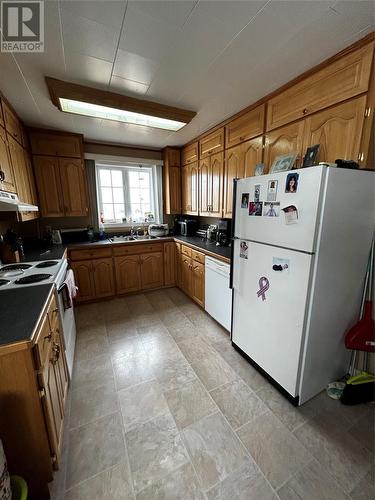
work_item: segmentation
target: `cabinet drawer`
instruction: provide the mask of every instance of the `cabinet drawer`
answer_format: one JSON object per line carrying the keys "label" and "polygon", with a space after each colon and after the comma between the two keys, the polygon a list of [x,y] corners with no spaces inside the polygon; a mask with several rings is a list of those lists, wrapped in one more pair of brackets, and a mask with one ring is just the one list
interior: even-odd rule
{"label": "cabinet drawer", "polygon": [[22,145],[22,132],[21,125],[17,117],[13,112],[4,101],[2,104],[4,117],[5,127],[8,133]]}
{"label": "cabinet drawer", "polygon": [[192,256],[192,249],[190,247],[183,245],[181,245],[181,252],[182,254],[187,256],[190,257]]}
{"label": "cabinet drawer", "polygon": [[113,254],[116,256],[127,255],[131,255],[144,253],[155,252],[163,252],[163,243],[150,243],[148,244],[127,244],[119,246],[113,246]]}
{"label": "cabinet drawer", "polygon": [[285,91],[271,99],[268,103],[267,120],[267,131],[291,122],[337,103],[355,96],[368,90],[370,77],[371,65],[374,43],[371,43],[343,57],[285,90]]}
{"label": "cabinet drawer", "polygon": [[199,153],[201,159],[207,156],[224,150],[224,128],[221,128],[208,135],[199,141]]}
{"label": "cabinet drawer", "polygon": [[70,259],[74,261],[77,260],[93,259],[98,258],[111,257],[112,255],[111,248],[93,248],[88,250],[84,249],[70,250],[69,253]]}
{"label": "cabinet drawer", "polygon": [[265,108],[264,104],[249,111],[243,115],[232,121],[225,127],[226,149],[240,143],[244,142],[263,133]]}
{"label": "cabinet drawer", "polygon": [[202,264],[206,263],[205,262],[205,254],[201,252],[196,251],[192,249],[191,251],[191,255],[192,259]]}
{"label": "cabinet drawer", "polygon": [[182,149],[181,156],[181,164],[184,165],[191,163],[198,160],[198,142],[195,142],[189,145],[188,145]]}

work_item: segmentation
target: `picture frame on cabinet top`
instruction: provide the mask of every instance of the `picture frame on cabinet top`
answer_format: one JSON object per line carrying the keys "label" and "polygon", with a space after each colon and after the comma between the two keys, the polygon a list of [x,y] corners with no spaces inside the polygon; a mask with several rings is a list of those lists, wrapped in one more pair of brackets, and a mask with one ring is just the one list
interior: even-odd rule
{"label": "picture frame on cabinet top", "polygon": [[274,173],[287,171],[292,169],[294,166],[297,157],[297,153],[287,153],[289,154],[280,155],[276,157],[270,169],[270,173]]}

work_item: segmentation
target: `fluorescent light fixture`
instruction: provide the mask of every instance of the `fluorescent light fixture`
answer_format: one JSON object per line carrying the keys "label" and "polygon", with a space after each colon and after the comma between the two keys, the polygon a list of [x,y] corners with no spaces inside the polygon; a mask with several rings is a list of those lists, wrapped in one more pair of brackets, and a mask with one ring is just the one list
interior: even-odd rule
{"label": "fluorescent light fixture", "polygon": [[75,114],[109,120],[161,129],[173,131],[178,131],[187,123],[149,115],[124,110],[81,101],[64,98],[60,97],[59,100],[62,111]]}

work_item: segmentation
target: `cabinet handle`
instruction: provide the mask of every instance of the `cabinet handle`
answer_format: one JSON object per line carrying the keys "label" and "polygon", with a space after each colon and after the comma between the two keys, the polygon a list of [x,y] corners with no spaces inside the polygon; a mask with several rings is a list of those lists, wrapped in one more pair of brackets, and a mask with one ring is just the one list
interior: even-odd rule
{"label": "cabinet handle", "polygon": [[304,108],[302,112],[303,115],[307,114],[308,110],[307,108]]}
{"label": "cabinet handle", "polygon": [[1,169],[0,171],[0,180],[2,183],[5,179],[5,174]]}
{"label": "cabinet handle", "polygon": [[55,364],[57,363],[60,355],[60,346],[56,343],[54,343],[52,350],[54,354],[54,358],[52,359],[52,363]]}
{"label": "cabinet handle", "polygon": [[365,116],[366,118],[370,117],[371,113],[371,107],[367,107],[365,111]]}
{"label": "cabinet handle", "polygon": [[364,153],[362,152],[358,154],[358,161],[363,161],[364,159]]}
{"label": "cabinet handle", "polygon": [[48,332],[50,333],[44,337],[44,339],[50,341],[52,337],[52,332]]}

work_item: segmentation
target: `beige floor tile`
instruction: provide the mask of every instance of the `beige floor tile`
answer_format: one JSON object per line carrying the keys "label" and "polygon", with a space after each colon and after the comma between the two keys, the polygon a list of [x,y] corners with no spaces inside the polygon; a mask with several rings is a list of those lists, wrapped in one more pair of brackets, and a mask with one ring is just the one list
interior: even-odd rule
{"label": "beige floor tile", "polygon": [[322,500],[349,500],[349,497],[343,492],[341,490],[333,478],[328,475],[324,467],[314,460],[308,464],[294,476],[283,486],[278,490],[278,494],[281,500],[313,500],[317,499]]}
{"label": "beige floor tile", "polygon": [[170,339],[170,336],[167,328],[161,321],[152,325],[147,326],[139,327],[137,329],[139,336],[143,342],[151,342],[161,338],[165,338],[166,337]]}
{"label": "beige floor tile", "polygon": [[191,300],[187,295],[177,288],[173,287],[175,288],[170,288],[166,290],[167,295],[171,298],[172,302],[178,306],[192,302],[191,301]]}
{"label": "beige floor tile", "polygon": [[112,319],[108,321],[107,320],[106,325],[108,339],[110,343],[119,341],[128,338],[133,337],[138,335],[136,325],[134,321],[129,319]]}
{"label": "beige floor tile", "polygon": [[233,428],[236,429],[260,415],[265,413],[268,409],[266,406],[248,386],[240,379],[235,379],[235,380],[218,388],[211,391],[211,395]]}
{"label": "beige floor tile", "polygon": [[374,500],[375,496],[375,467],[371,467],[373,468],[365,475],[363,479],[361,479],[359,483],[355,485],[351,492],[351,498],[354,500]]}
{"label": "beige floor tile", "polygon": [[153,367],[153,360],[145,354],[128,358],[120,358],[113,360],[113,369],[117,390],[124,389],[152,379],[154,378]]}
{"label": "beige floor tile", "polygon": [[172,414],[179,429],[182,429],[201,419],[201,418],[212,413],[216,410],[216,406],[210,397],[208,393],[199,380],[196,379],[184,385],[177,389],[171,390],[164,393],[167,403]]}
{"label": "beige floor tile", "polygon": [[299,407],[294,406],[276,389],[271,384],[267,384],[257,391],[257,394],[272,411],[284,424],[288,429],[292,431],[315,416],[316,411],[309,402]]}
{"label": "beige floor tile", "polygon": [[169,333],[174,339],[177,343],[196,338],[199,334],[199,333],[195,326],[187,318],[175,325],[168,326]]}
{"label": "beige floor tile", "polygon": [[155,362],[159,359],[172,359],[177,357],[184,358],[179,348],[176,343],[170,335],[160,335],[156,334],[153,338],[148,337],[143,343],[144,349],[147,355],[153,358]]}
{"label": "beige floor tile", "polygon": [[232,472],[239,468],[248,458],[242,446],[223,416],[219,412],[214,414],[207,416],[186,428],[182,431],[182,435],[200,482],[204,490],[208,489],[224,479]]}
{"label": "beige floor tile", "polygon": [[125,299],[121,297],[122,298],[115,298],[111,300],[107,301],[101,303],[101,311],[106,321],[116,319],[126,319],[129,315],[129,310]]}
{"label": "beige floor tile", "polygon": [[266,477],[274,488],[279,487],[312,459],[310,454],[287,428],[270,412],[269,412],[254,419],[250,422],[239,429],[237,433],[240,438]]}
{"label": "beige floor tile", "polygon": [[114,380],[94,387],[88,388],[85,387],[71,391],[71,406],[69,424],[70,422],[70,428],[74,428],[86,424],[102,417],[116,412],[119,410],[117,394],[115,388]]}
{"label": "beige floor tile", "polygon": [[181,351],[186,358],[190,363],[206,358],[210,354],[215,354],[215,351],[201,338],[199,336],[183,341],[179,342],[178,346]]}
{"label": "beige floor tile", "polygon": [[126,433],[126,439],[134,488],[136,493],[150,486],[170,473],[189,462],[188,456],[179,434],[179,432],[170,413],[166,413]]}
{"label": "beige floor tile", "polygon": [[277,500],[277,496],[270,486],[264,478],[255,463],[248,458],[240,468],[232,473],[225,479],[207,492],[207,500],[225,500],[229,499],[242,500]]}
{"label": "beige floor tile", "polygon": [[344,425],[351,426],[362,418],[369,415],[373,410],[370,405],[361,404],[359,405],[344,405],[338,400],[334,400],[327,395],[326,391],[323,391],[308,402],[309,406],[314,409],[317,414],[323,414],[336,415],[336,418]]}
{"label": "beige floor tile", "polygon": [[205,500],[204,494],[201,491],[193,469],[190,463],[188,463],[180,467],[143,490],[136,496],[137,500]]}
{"label": "beige floor tile", "polygon": [[114,376],[112,368],[111,359],[109,355],[102,355],[92,359],[88,359],[75,363],[72,380],[72,389],[85,388],[92,388],[107,382],[113,381],[113,376]]}
{"label": "beige floor tile", "polygon": [[159,324],[161,320],[157,312],[153,311],[149,311],[151,312],[139,314],[135,316],[134,317],[134,321],[137,327],[138,328],[146,326],[151,326],[155,324]]}
{"label": "beige floor tile", "polygon": [[116,360],[120,358],[129,358],[140,355],[145,354],[143,343],[139,335],[130,337],[111,343],[109,348],[112,360]]}
{"label": "beige floor tile", "polygon": [[123,430],[121,414],[116,413],[70,431],[69,442],[69,450],[66,483],[66,488],[69,489],[81,482],[121,462],[125,455],[125,449],[123,437]]}
{"label": "beige floor tile", "polygon": [[218,355],[214,353],[208,355],[204,358],[192,363],[192,367],[201,381],[208,391],[210,391],[219,386],[235,380],[236,374],[224,360]]}
{"label": "beige floor tile", "polygon": [[318,462],[324,466],[329,474],[334,478],[345,492],[349,493],[355,484],[359,482],[366,474],[373,462],[373,456],[369,450],[361,445],[361,443],[348,433],[345,420],[339,420],[337,413],[322,413],[304,424],[293,433],[314,456]]}
{"label": "beige floor tile", "polygon": [[130,473],[128,463],[123,462],[83,482],[66,493],[65,500],[134,500],[134,495],[131,482]]}
{"label": "beige floor tile", "polygon": [[103,323],[105,322],[94,325],[83,326],[79,328],[77,328],[77,339],[76,337],[77,342],[90,339],[94,337],[94,338],[98,336],[106,336],[107,334],[105,323]]}
{"label": "beige floor tile", "polygon": [[168,411],[168,407],[161,388],[156,381],[149,381],[131,387],[118,392],[119,401],[123,419],[125,431],[128,431],[137,426]]}
{"label": "beige floor tile", "polygon": [[349,434],[359,441],[362,446],[366,448],[373,453],[375,453],[375,414],[375,407],[371,407],[369,412],[354,424],[348,430]]}
{"label": "beige floor tile", "polygon": [[75,362],[91,359],[101,355],[108,354],[109,352],[109,344],[108,340],[107,335],[100,334],[81,340],[82,339],[77,340],[75,350]]}
{"label": "beige floor tile", "polygon": [[164,358],[155,363],[153,371],[155,377],[165,392],[166,391],[176,389],[189,382],[198,378],[190,365],[184,358],[178,357],[173,358]]}
{"label": "beige floor tile", "polygon": [[79,328],[92,325],[104,324],[104,317],[100,310],[98,310],[97,304],[88,304],[84,305],[81,305],[75,308],[75,314],[77,327]]}

